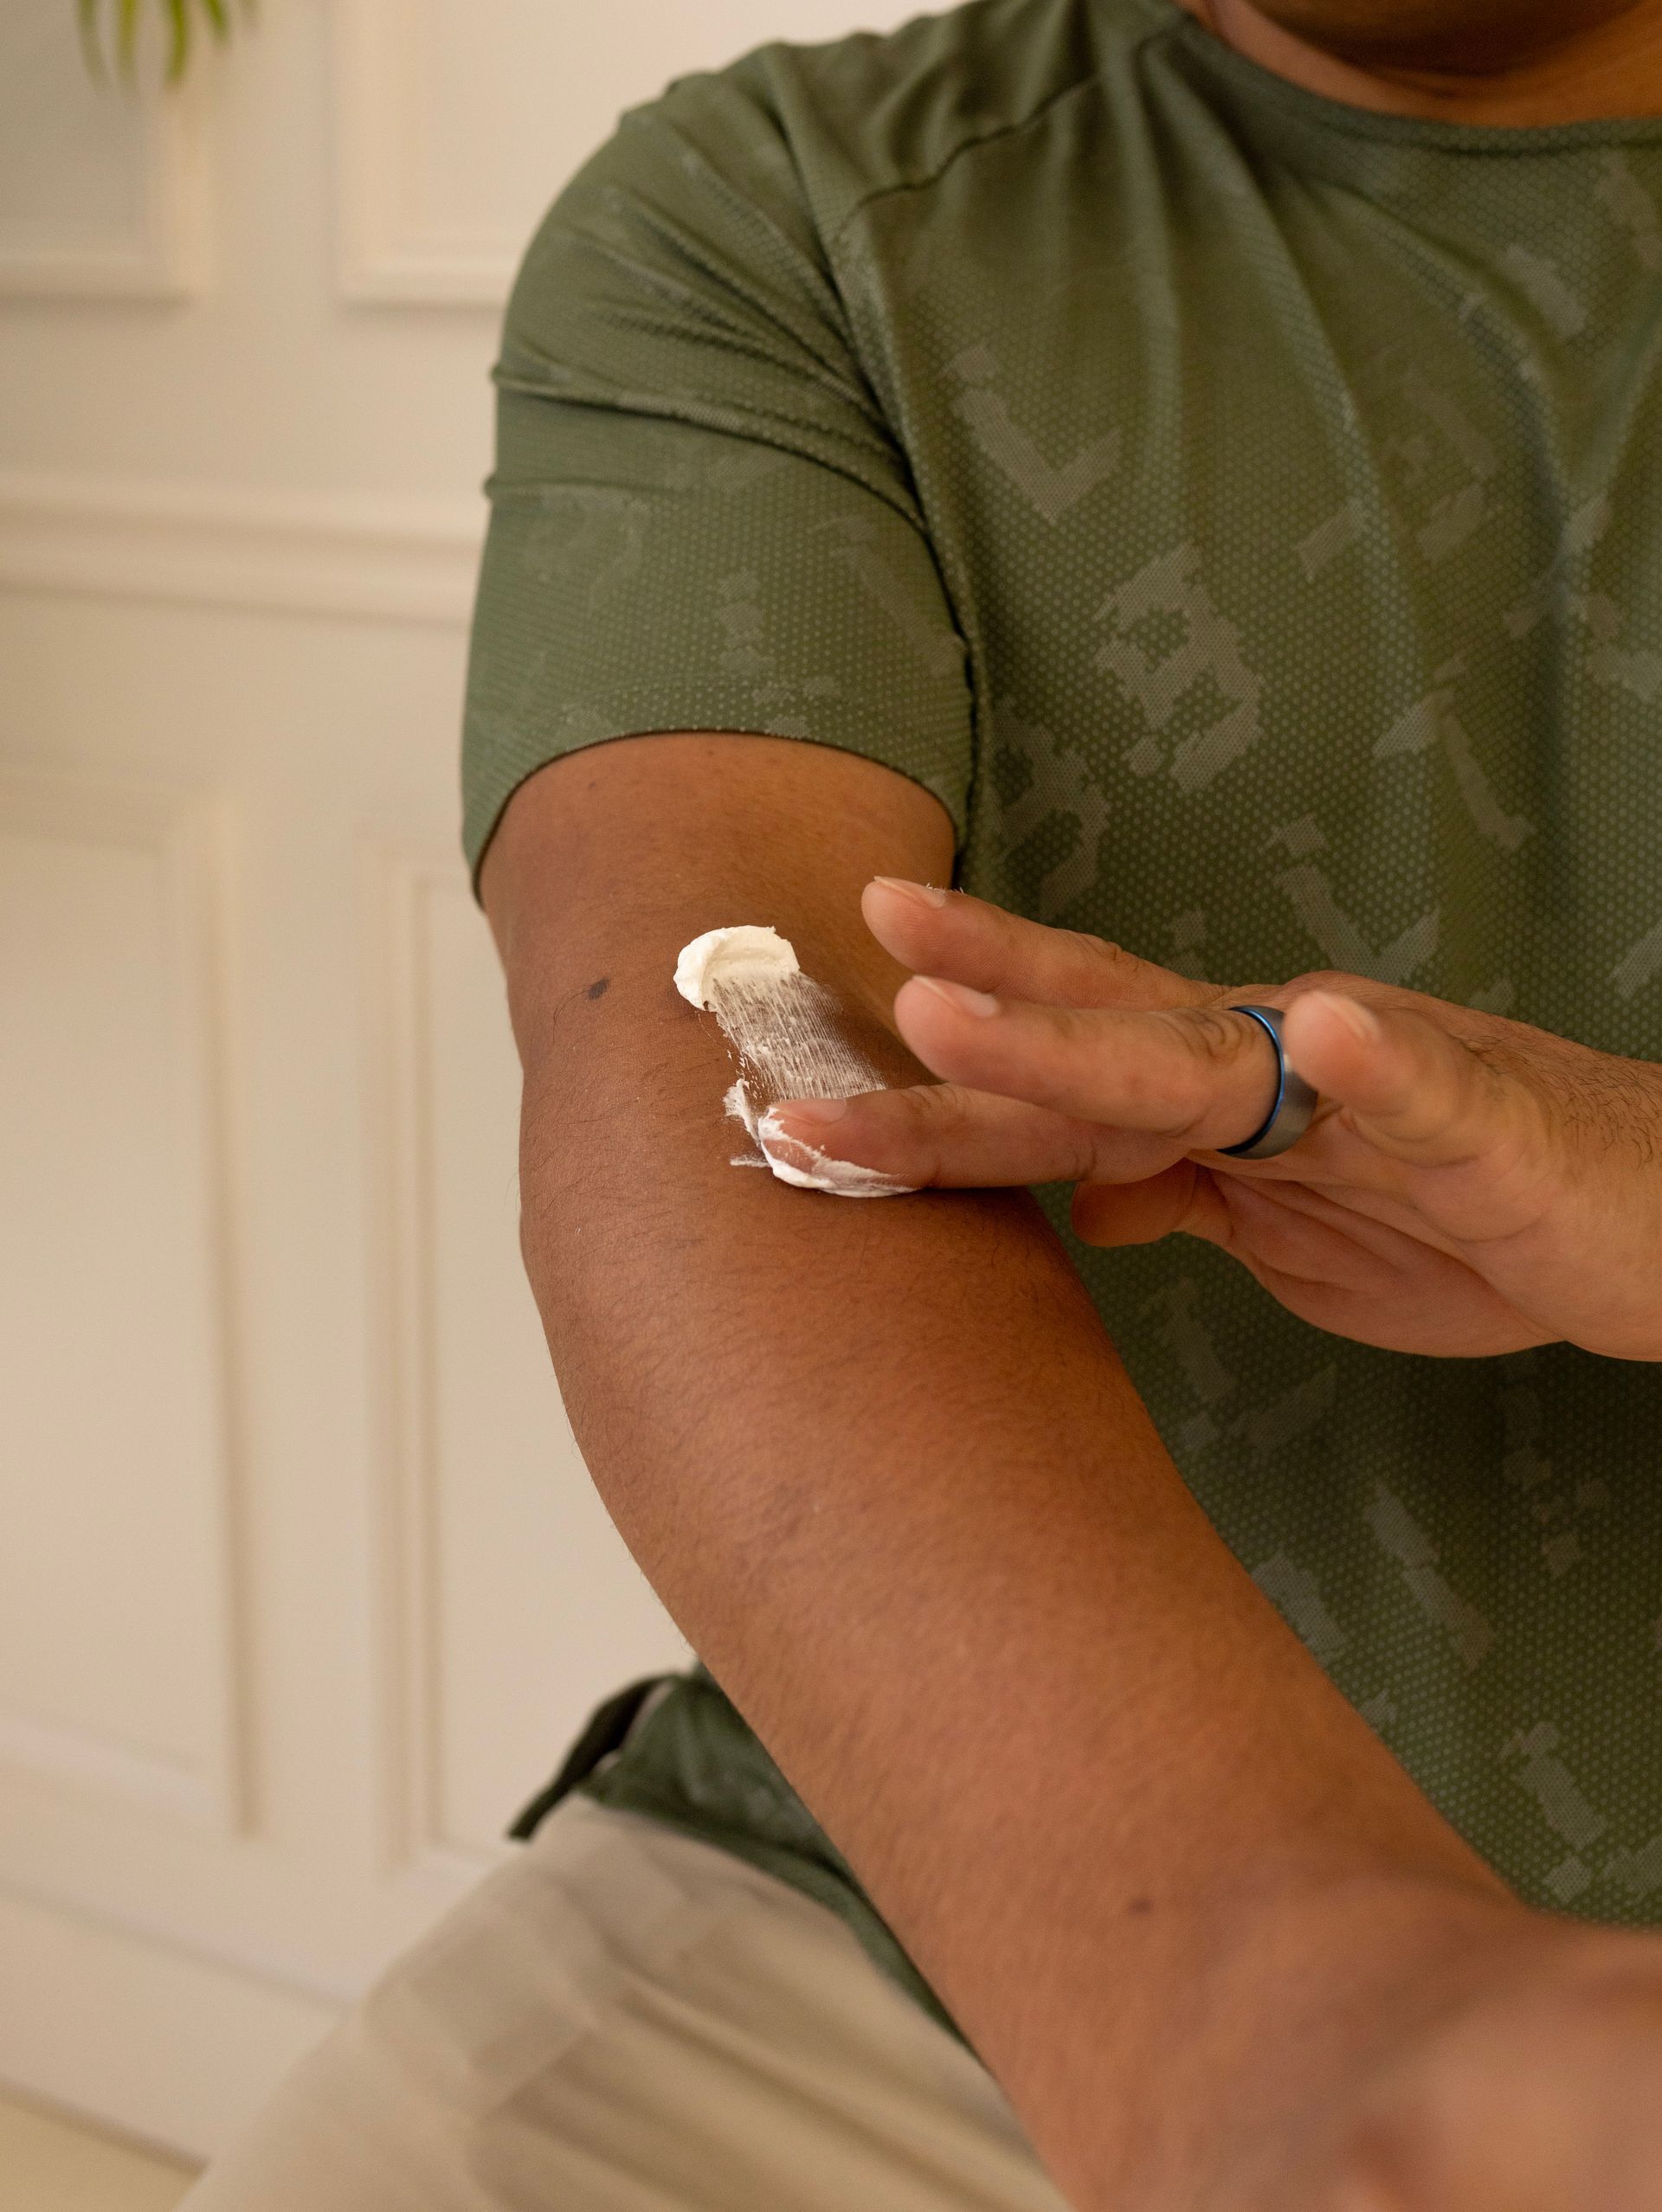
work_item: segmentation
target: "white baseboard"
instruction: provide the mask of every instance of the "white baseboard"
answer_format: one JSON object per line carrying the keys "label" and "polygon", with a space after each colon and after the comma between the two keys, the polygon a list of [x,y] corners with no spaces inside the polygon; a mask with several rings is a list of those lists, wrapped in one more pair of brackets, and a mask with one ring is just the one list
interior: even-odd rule
{"label": "white baseboard", "polygon": [[316,2000],[29,1901],[0,1894],[0,2083],[195,2158],[207,2158],[221,2149],[338,2016]]}

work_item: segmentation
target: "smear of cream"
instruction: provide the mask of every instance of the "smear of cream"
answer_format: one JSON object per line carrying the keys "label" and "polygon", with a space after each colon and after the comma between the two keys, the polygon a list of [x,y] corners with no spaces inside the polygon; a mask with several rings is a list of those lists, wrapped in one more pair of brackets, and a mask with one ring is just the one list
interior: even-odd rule
{"label": "smear of cream", "polygon": [[724,1100],[728,1114],[743,1124],[757,1149],[732,1164],[765,1167],[787,1184],[847,1197],[868,1198],[905,1193],[915,1187],[855,1163],[839,1161],[780,1130],[770,1112],[776,1103],[797,1096],[844,1097],[886,1087],[877,1069],[845,1038],[837,1024],[838,1000],[802,972],[792,945],[770,927],[738,925],[706,933],[683,948],[675,968],[674,987],[690,1004],[713,1013],[738,1058],[739,1073]]}

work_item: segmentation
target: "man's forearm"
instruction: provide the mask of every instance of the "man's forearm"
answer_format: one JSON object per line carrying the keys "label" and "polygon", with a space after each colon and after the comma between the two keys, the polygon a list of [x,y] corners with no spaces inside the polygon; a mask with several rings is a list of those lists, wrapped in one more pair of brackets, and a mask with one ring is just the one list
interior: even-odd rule
{"label": "man's forearm", "polygon": [[[1492,1886],[1243,1575],[1180,1482],[1060,1244],[1027,1198],[961,1193],[854,1203],[792,1190],[729,1165],[737,1134],[718,1110],[729,1071],[716,1029],[673,995],[668,974],[682,939],[725,922],[773,923],[867,1025],[859,1041],[899,1079],[912,1071],[873,1018],[872,977],[824,910],[823,879],[801,884],[753,826],[740,871],[718,834],[690,826],[672,867],[622,804],[599,852],[562,831],[558,926],[500,921],[526,1077],[522,1174],[525,1257],[573,1424],[602,1496],[656,1590],[826,1827],[1009,2093],[1058,2176],[1085,2203],[1160,2164],[1128,2114],[1238,2038],[1243,2067],[1278,2004],[1295,2035],[1296,1989],[1278,1991],[1263,1958],[1297,1973],[1315,1896],[1355,1894],[1377,1880]],[[860,876],[859,838],[844,816],[838,843]]]}

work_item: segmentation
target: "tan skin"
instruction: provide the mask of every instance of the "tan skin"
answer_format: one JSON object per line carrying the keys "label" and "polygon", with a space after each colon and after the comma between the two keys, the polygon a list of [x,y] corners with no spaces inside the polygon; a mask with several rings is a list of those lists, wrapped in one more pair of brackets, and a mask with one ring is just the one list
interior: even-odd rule
{"label": "tan skin", "polygon": [[1536,125],[1662,113],[1662,0],[1182,0],[1221,42],[1294,83],[1336,100],[1379,112],[1500,126]]}
{"label": "tan skin", "polygon": [[482,872],[523,1065],[522,1246],[567,1405],[597,1489],[651,1582],[825,1825],[1009,2096],[1045,2164],[1078,2212],[1655,2212],[1662,2204],[1662,2124],[1639,2086],[1662,2067],[1662,1945],[1525,1912],[1446,1825],[1224,1549],[1172,1467],[1062,1250],[1026,1193],[957,1190],[854,1205],[732,1170],[725,1046],[668,982],[679,946],[719,923],[765,916],[794,940],[888,1082],[918,1080],[892,1013],[905,971],[860,920],[860,887],[877,873],[927,878],[950,865],[950,827],[937,803],[892,771],[828,749],[749,736],[685,736],[601,745],[549,765],[513,797]]}
{"label": "tan skin", "polygon": [[[1025,1194],[963,1189],[853,1206],[731,1170],[721,1043],[667,985],[678,945],[724,922],[771,920],[834,992],[887,1082],[916,1084],[925,1070],[903,1042],[896,993],[919,948],[859,903],[872,877],[943,880],[951,833],[936,802],[890,772],[825,748],[692,734],[597,747],[544,768],[511,801],[482,875],[525,1071],[522,1243],[556,1366],[596,1483],[652,1582],[832,1834],[1010,2097],[1047,2166],[1079,2212],[1662,2212],[1662,1942],[1525,1912],[1473,1858],[1327,1682],[1193,1507],[1060,1248]],[[1218,34],[1299,83],[1356,104],[1503,124],[1662,109],[1657,5],[1289,0],[1274,10],[1215,0]]]}

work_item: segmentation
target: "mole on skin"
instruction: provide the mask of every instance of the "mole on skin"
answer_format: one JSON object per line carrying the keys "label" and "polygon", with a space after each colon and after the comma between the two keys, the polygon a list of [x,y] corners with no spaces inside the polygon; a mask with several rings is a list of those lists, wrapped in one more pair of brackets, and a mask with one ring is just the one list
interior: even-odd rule
{"label": "mole on skin", "polygon": [[587,987],[586,997],[592,1001],[597,1000],[604,994],[609,985],[609,977],[602,976]]}

